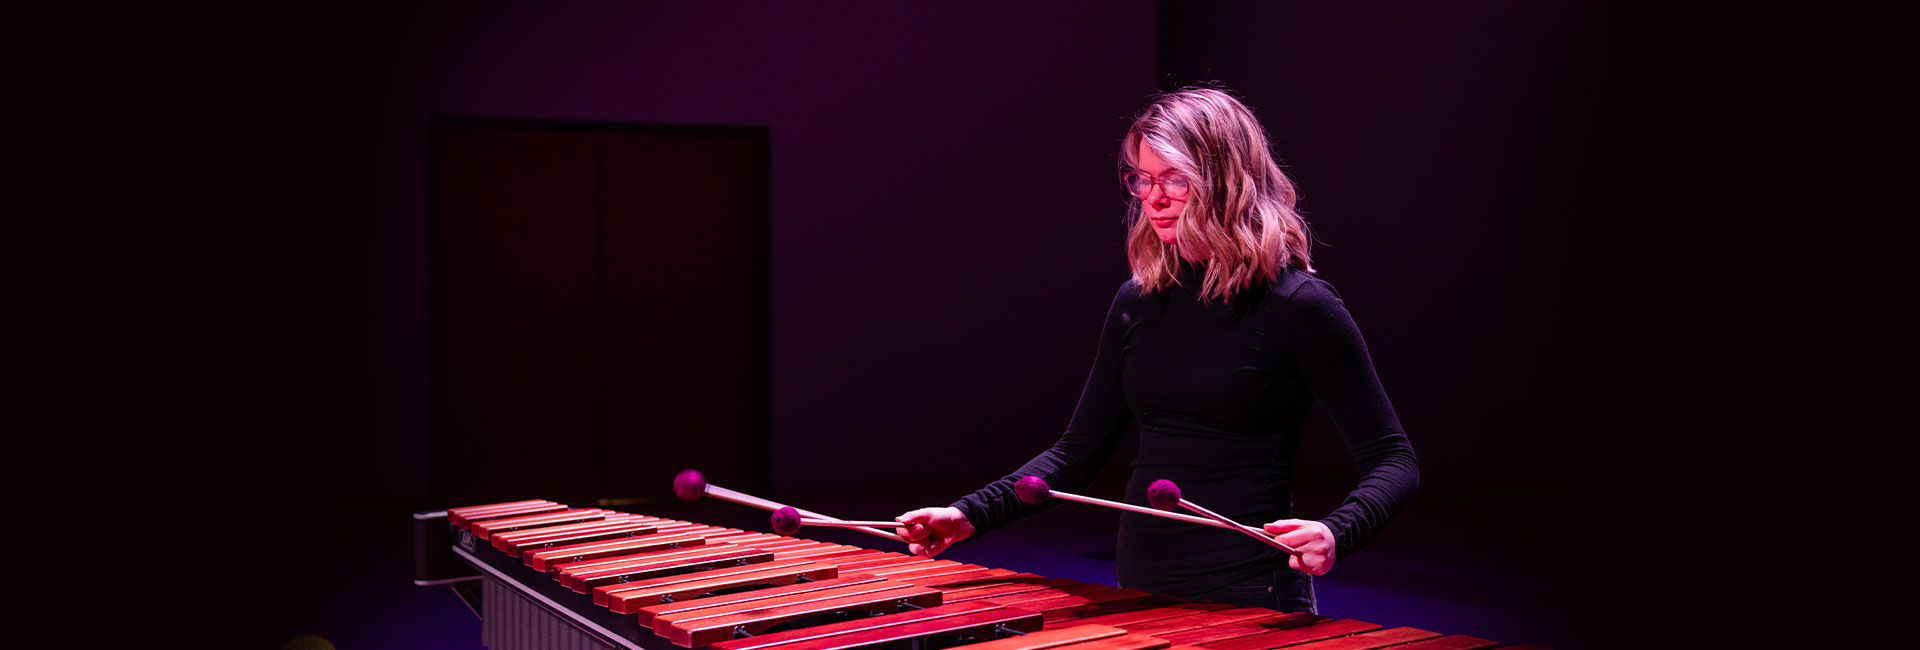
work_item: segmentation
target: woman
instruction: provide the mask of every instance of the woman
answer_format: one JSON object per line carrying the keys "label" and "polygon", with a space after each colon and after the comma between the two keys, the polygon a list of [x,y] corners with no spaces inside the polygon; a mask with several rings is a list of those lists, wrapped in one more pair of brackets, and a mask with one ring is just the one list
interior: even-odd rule
{"label": "woman", "polygon": [[[1123,141],[1124,184],[1139,202],[1130,204],[1128,254],[1133,277],[1118,290],[1105,323],[1096,359],[1071,423],[1058,442],[1013,473],[946,507],[918,509],[901,515],[910,551],[927,557],[1040,509],[1017,500],[1013,486],[1018,477],[1040,476],[1055,490],[1075,493],[1106,465],[1132,419],[1140,420],[1139,448],[1125,501],[1145,505],[1147,485],[1163,477],[1180,485],[1186,498],[1242,523],[1260,526],[1299,553],[1291,555],[1237,532],[1132,513],[1121,515],[1117,560],[1120,586],[1151,592],[1289,611],[1315,611],[1311,580],[1377,537],[1413,493],[1419,480],[1416,456],[1373,370],[1362,336],[1331,285],[1313,277],[1306,224],[1294,208],[1297,193],[1270,153],[1265,132],[1247,107],[1224,91],[1192,88],[1158,97],[1136,118]],[[1332,415],[1361,471],[1361,479],[1339,508],[1317,521],[1292,518],[1292,458],[1302,436],[1304,419],[1316,400]]]}

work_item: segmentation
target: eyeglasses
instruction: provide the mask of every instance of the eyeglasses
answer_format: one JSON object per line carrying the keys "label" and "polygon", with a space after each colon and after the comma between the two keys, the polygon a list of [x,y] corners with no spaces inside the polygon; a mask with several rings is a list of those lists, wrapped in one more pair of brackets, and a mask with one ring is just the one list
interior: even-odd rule
{"label": "eyeglasses", "polygon": [[1123,184],[1133,196],[1144,199],[1151,191],[1153,185],[1159,184],[1168,199],[1181,199],[1189,192],[1189,181],[1185,176],[1176,171],[1169,172],[1164,176],[1158,178],[1140,171],[1129,171],[1122,175]]}

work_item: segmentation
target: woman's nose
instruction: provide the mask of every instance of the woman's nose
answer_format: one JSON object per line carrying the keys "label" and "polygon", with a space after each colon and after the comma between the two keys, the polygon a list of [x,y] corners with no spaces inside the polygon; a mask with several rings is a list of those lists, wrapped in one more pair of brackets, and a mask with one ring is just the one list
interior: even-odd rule
{"label": "woman's nose", "polygon": [[1142,197],[1143,201],[1153,204],[1164,204],[1168,198],[1160,183],[1156,182],[1150,185],[1147,195]]}

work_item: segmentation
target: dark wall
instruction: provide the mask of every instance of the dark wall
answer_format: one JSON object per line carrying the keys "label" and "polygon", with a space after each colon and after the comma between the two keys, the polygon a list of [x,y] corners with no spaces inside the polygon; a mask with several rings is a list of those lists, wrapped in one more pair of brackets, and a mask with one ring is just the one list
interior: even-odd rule
{"label": "dark wall", "polygon": [[[431,159],[429,497],[431,503],[495,503],[537,493],[565,503],[594,503],[611,495],[659,494],[661,478],[693,465],[723,485],[764,494],[769,476],[768,343],[766,130],[740,127],[637,127],[624,123],[434,120]],[[698,196],[698,214],[662,213],[661,196]]]}
{"label": "dark wall", "polygon": [[[766,5],[748,13],[670,4],[614,5],[564,16],[535,10],[433,8],[361,17],[353,38],[356,187],[366,188],[350,210],[367,216],[367,236],[375,245],[374,382],[402,457],[422,454],[413,433],[425,426],[418,404],[427,380],[418,355],[424,332],[425,122],[434,114],[765,126],[772,130],[774,482],[807,483],[839,475],[844,462],[861,462],[879,478],[960,472],[981,462],[958,454],[908,453],[939,447],[922,443],[1009,429],[1042,435],[1062,425],[1111,286],[1122,279],[1112,152],[1127,115],[1151,88],[1151,6],[1139,1],[1090,14],[1065,8],[1025,8],[1013,14],[904,9],[885,3],[836,11]],[[701,196],[658,196],[662,218],[698,218]]]}

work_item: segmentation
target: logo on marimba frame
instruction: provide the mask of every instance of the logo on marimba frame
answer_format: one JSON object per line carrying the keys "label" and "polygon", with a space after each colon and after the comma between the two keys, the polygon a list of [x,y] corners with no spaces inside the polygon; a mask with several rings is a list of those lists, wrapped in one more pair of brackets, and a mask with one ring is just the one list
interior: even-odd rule
{"label": "logo on marimba frame", "polygon": [[282,646],[282,650],[335,650],[335,646],[328,640],[318,635],[304,634],[294,637]]}

